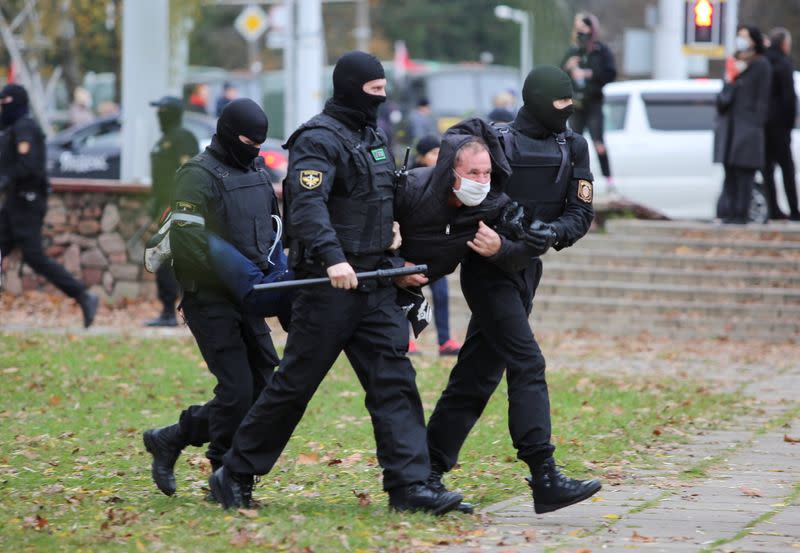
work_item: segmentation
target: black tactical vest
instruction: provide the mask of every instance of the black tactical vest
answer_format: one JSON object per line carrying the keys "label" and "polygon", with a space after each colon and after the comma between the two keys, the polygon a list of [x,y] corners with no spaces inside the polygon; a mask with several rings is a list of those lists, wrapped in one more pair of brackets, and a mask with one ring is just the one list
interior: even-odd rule
{"label": "black tactical vest", "polygon": [[[382,132],[378,130],[365,132],[363,137],[328,114],[319,114],[298,128],[289,140],[289,145],[303,131],[314,128],[324,128],[333,132],[350,154],[352,175],[341,175],[337,173],[328,202],[330,220],[345,254],[360,256],[382,254],[392,243],[392,233],[395,163]],[[287,231],[291,237],[291,228]]]}
{"label": "black tactical vest", "polygon": [[504,127],[499,130],[512,173],[506,184],[504,192],[513,200],[524,206],[530,219],[551,222],[563,214],[569,182],[572,177],[572,169],[569,138],[571,138],[571,131],[538,139],[527,136],[511,127]]}
{"label": "black tactical vest", "polygon": [[263,270],[267,270],[269,266],[268,260],[270,248],[275,238],[271,217],[274,203],[274,192],[267,172],[260,157],[256,159],[256,170],[242,170],[222,163],[205,150],[186,164],[201,167],[215,178],[222,200],[222,209],[218,212],[221,220],[216,220],[210,213],[206,220],[206,226],[234,245],[239,251]]}

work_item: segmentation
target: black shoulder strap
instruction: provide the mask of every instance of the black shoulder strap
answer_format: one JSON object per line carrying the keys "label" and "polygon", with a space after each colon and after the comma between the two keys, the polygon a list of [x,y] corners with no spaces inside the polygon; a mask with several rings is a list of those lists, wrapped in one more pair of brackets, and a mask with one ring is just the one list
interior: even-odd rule
{"label": "black shoulder strap", "polygon": [[556,177],[556,182],[560,182],[566,170],[571,164],[570,148],[568,147],[566,137],[564,132],[555,135],[556,142],[561,153],[561,161],[558,173]]}

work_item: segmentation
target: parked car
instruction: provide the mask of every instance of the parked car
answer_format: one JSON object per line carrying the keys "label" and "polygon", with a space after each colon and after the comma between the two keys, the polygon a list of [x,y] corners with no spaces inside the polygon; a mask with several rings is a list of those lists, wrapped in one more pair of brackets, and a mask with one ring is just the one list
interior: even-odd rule
{"label": "parked car", "polygon": [[[608,149],[615,186],[621,195],[635,202],[658,211],[671,218],[711,220],[715,217],[716,203],[722,188],[724,173],[722,165],[713,163],[713,128],[716,115],[715,99],[722,86],[721,80],[688,80],[682,81],[642,80],[614,82],[605,87],[605,141]],[[761,222],[768,220],[766,202],[757,175],[751,208],[751,220]],[[800,159],[800,127],[796,121],[792,142],[795,161]],[[780,201],[788,212],[783,196],[780,171],[776,171]],[[594,151],[591,147],[592,170],[595,175],[601,175]],[[597,178],[597,195],[602,196],[606,189],[602,178]],[[796,87],[800,90],[800,79],[796,73]]]}
{"label": "parked car", "polygon": [[[69,128],[55,135],[47,141],[47,173],[51,177],[94,179],[120,179],[121,122],[119,116],[100,117],[88,124]],[[273,185],[278,189],[286,173],[287,157],[281,146],[281,142],[274,139],[267,139],[260,150],[268,168]],[[208,145],[216,128],[216,118],[186,111],[183,120],[184,126],[195,135],[201,149]]]}

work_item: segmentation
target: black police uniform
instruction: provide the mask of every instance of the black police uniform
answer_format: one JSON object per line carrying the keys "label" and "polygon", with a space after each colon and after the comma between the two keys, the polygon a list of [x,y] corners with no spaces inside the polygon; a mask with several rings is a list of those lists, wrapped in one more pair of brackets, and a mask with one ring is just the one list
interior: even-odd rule
{"label": "black police uniform", "polygon": [[[179,98],[166,97],[150,104],[159,108],[158,117],[163,135],[154,146],[150,154],[153,198],[153,218],[157,220],[170,204],[173,193],[176,172],[180,166],[198,153],[199,147],[196,138],[192,133],[181,126],[183,103]],[[152,326],[164,324],[171,326],[175,324],[175,303],[178,299],[179,289],[171,264],[163,263],[156,273],[158,297],[163,307],[161,316],[146,323]]]}
{"label": "black police uniform", "polygon": [[[389,282],[365,281],[355,291],[326,287],[300,289],[294,299],[290,329],[281,365],[243,421],[224,460],[225,467],[210,477],[210,487],[225,507],[248,504],[253,474],[265,474],[274,466],[316,390],[342,350],[346,354],[366,392],[366,406],[371,415],[385,490],[390,490],[390,504],[400,509],[412,506],[399,491],[422,485],[430,473],[422,405],[415,381],[415,372],[406,355],[408,340],[407,322],[396,301],[396,290]],[[361,91],[362,84],[384,76],[378,60],[364,53],[354,52],[340,58],[334,71],[334,98],[327,103],[324,111],[300,127],[288,140],[289,166],[284,188],[287,195],[287,233],[291,241],[291,256],[297,276],[324,276],[328,267],[346,261],[357,271],[372,270],[387,264],[387,249],[392,241],[394,163],[382,131],[376,129],[375,112],[380,98]],[[461,499],[457,494],[446,498],[427,492],[431,501],[421,508],[444,511],[455,507]],[[235,497],[236,475],[247,475],[244,493]],[[341,95],[345,87],[351,94]],[[348,66],[353,73],[344,74]]]}
{"label": "black police uniform", "polygon": [[[542,274],[542,264],[539,257],[547,248],[533,249],[525,243],[502,237],[501,251],[491,260],[471,252],[462,263],[461,274],[462,291],[472,312],[465,341],[446,387],[428,423],[428,439],[433,470],[436,476],[451,469],[457,462],[458,454],[469,432],[481,414],[506,369],[508,382],[509,428],[519,458],[529,465],[535,477],[540,466],[551,459],[552,453],[549,395],[545,378],[545,361],[528,322],[534,295]],[[555,134],[551,128],[562,128],[570,111],[552,114],[561,121],[553,121],[548,128],[532,115],[528,95],[523,94],[526,103],[512,124],[501,134],[512,173],[504,190],[515,201],[525,206],[530,218],[548,223],[552,244],[557,250],[570,246],[588,231],[593,217],[588,151],[585,139],[568,131]],[[553,67],[566,80],[565,91],[540,104],[546,106],[554,99],[572,95],[566,74]],[[524,92],[531,90],[529,75]]]}
{"label": "black police uniform", "polygon": [[261,143],[267,134],[266,117],[258,106],[249,99],[237,99],[225,107],[210,146],[181,167],[176,177],[170,238],[176,276],[184,291],[181,309],[209,369],[217,380],[213,399],[203,405],[192,406],[181,412],[179,424],[145,432],[145,445],[154,456],[153,477],[161,491],[170,496],[175,490],[173,466],[182,449],[188,445],[200,446],[210,441],[207,456],[214,467],[221,466],[222,456],[229,447],[236,428],[269,379],[279,360],[263,317],[245,312],[215,275],[208,257],[207,230],[224,239],[265,272],[269,271],[268,254],[275,238],[272,215],[278,213],[278,206],[266,168],[255,146],[252,153],[237,144],[239,133]]}
{"label": "black police uniform", "polygon": [[78,302],[83,310],[84,326],[89,326],[93,321],[98,305],[98,297],[87,293],[87,287],[75,278],[63,267],[45,255],[42,244],[42,228],[47,209],[49,182],[46,176],[46,161],[45,136],[39,125],[28,113],[28,97],[24,89],[18,85],[7,85],[0,93],[0,98],[12,96],[13,101],[2,106],[3,137],[0,155],[0,189],[5,188],[6,200],[0,211],[0,257],[4,257],[16,247],[21,249],[24,263],[28,264],[35,272],[43,276],[64,293]]}

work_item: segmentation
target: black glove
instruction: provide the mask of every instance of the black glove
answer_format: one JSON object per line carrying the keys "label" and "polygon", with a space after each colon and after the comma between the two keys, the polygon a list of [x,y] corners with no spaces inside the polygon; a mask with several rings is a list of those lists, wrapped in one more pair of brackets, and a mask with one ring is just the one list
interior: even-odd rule
{"label": "black glove", "polygon": [[557,242],[557,234],[551,225],[537,220],[530,225],[525,234],[524,240],[530,249],[532,255],[539,256],[547,252],[547,250]]}
{"label": "black glove", "polygon": [[523,240],[526,230],[524,207],[515,202],[511,202],[504,207],[501,212],[497,223],[494,228],[498,233],[513,240]]}

